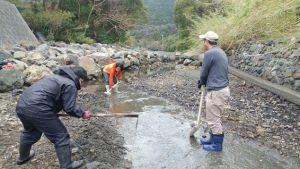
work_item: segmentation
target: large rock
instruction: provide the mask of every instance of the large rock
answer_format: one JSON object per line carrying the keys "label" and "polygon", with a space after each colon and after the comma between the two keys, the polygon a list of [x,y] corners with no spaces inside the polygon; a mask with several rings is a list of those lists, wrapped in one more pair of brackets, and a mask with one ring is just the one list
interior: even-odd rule
{"label": "large rock", "polygon": [[20,51],[16,51],[13,56],[14,59],[20,60],[24,58],[26,58],[26,52]]}
{"label": "large rock", "polygon": [[300,92],[300,80],[296,80],[294,86],[294,88],[295,90]]}
{"label": "large rock", "polygon": [[45,58],[41,53],[37,52],[30,52],[27,57],[28,58],[22,59],[29,64],[34,65],[42,65],[45,60]]}
{"label": "large rock", "polygon": [[128,67],[132,66],[132,61],[131,63],[130,59],[126,58],[124,60],[124,68],[128,68]]}
{"label": "large rock", "polygon": [[92,58],[93,58],[96,63],[102,66],[104,66],[105,65],[113,62],[114,61],[110,58],[108,53],[98,52],[94,52],[96,53],[92,53],[92,54],[88,56]]}
{"label": "large rock", "polygon": [[36,52],[37,51],[41,53],[45,53],[48,52],[49,46],[46,44],[42,44],[40,45],[36,48]]}
{"label": "large rock", "polygon": [[6,92],[10,91],[14,89],[17,89],[22,87],[24,83],[22,76],[22,73],[20,71],[12,69],[8,70],[6,70],[2,69],[1,71],[0,69],[0,92]]}
{"label": "large rock", "polygon": [[65,59],[65,63],[68,65],[77,65],[78,67],[79,63],[78,58],[79,56],[76,54],[71,54],[67,55],[67,58]]}
{"label": "large rock", "polygon": [[59,63],[53,60],[48,60],[47,62],[46,60],[45,66],[49,68],[53,71],[55,70],[60,66]]}
{"label": "large rock", "polygon": [[134,57],[133,56],[130,60],[132,63],[132,65],[139,66],[140,66],[140,62],[138,58]]}
{"label": "large rock", "polygon": [[193,60],[189,59],[185,59],[183,63],[183,65],[187,66],[193,62]]}
{"label": "large rock", "polygon": [[11,57],[11,54],[9,52],[5,51],[0,51],[0,62],[1,62]]}
{"label": "large rock", "polygon": [[25,63],[21,61],[14,59],[9,59],[9,61],[11,61],[13,66],[15,67],[13,68],[22,72],[29,66]]}
{"label": "large rock", "polygon": [[48,68],[44,66],[41,66],[33,65],[29,67],[23,72],[24,79],[25,77],[25,82],[30,85],[43,78],[44,76],[53,74],[53,72]]}
{"label": "large rock", "polygon": [[80,57],[79,60],[79,66],[81,66],[85,69],[87,70],[88,75],[94,77],[98,77],[99,75],[100,70],[97,69],[98,67],[92,58],[91,58],[87,56],[82,56],[84,57]]}

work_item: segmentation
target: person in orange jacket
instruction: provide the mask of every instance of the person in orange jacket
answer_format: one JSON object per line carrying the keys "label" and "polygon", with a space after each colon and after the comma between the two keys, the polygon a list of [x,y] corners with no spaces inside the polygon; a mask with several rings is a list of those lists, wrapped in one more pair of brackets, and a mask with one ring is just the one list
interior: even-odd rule
{"label": "person in orange jacket", "polygon": [[114,86],[116,92],[118,92],[118,86],[114,84],[116,84],[119,83],[122,78],[123,64],[121,63],[113,63],[111,64],[105,65],[103,69],[103,75],[105,82],[106,91],[105,94],[109,95],[112,88]]}

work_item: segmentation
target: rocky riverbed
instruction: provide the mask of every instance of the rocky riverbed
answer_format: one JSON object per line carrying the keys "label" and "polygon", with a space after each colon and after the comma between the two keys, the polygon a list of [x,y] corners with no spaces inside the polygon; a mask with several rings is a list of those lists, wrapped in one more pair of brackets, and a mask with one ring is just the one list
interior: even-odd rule
{"label": "rocky riverbed", "polygon": [[[247,83],[243,80],[231,75],[230,78],[230,82],[231,94],[230,105],[224,113],[223,120],[228,128],[226,132],[238,134],[240,136],[260,141],[260,143],[279,150],[281,154],[292,157],[300,158],[300,147],[299,126],[300,128],[299,117],[300,107],[283,99],[272,93]],[[131,86],[140,90],[146,91],[157,96],[163,97],[178,103],[180,105],[193,112],[197,112],[198,106],[198,101],[199,93],[196,84],[199,77],[199,71],[194,69],[190,70],[185,68],[185,70],[177,66],[177,69],[169,72],[159,73],[149,77],[136,80],[130,83]],[[196,113],[192,114],[187,114],[187,117],[194,118]]]}
{"label": "rocky riverbed", "polygon": [[[130,168],[131,164],[129,161],[124,160],[125,148],[123,147],[124,141],[123,137],[117,131],[116,121],[112,118],[92,118],[89,120],[84,120],[71,117],[61,118],[69,131],[72,139],[72,149],[73,159],[83,159],[87,163],[85,167],[90,169],[95,168],[111,169],[120,168]],[[16,116],[15,109],[16,104],[20,91],[16,91],[0,94],[0,122],[1,120],[0,129],[0,168],[58,168],[59,164],[58,163],[53,145],[43,136],[40,141],[36,143],[33,147],[36,151],[36,155],[32,161],[26,165],[21,166],[17,166],[15,162],[18,156],[18,147],[20,132],[22,129],[22,125],[20,121]],[[78,98],[78,102],[84,109],[88,109],[94,113],[105,113],[104,109],[103,100],[104,96],[94,90],[96,89],[90,90],[87,88],[80,92]]]}

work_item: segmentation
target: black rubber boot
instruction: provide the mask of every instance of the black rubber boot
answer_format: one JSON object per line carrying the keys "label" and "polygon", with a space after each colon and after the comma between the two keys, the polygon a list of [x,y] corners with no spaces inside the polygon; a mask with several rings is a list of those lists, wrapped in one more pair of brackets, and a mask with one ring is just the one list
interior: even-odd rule
{"label": "black rubber boot", "polygon": [[21,165],[27,162],[33,157],[34,157],[35,153],[32,149],[31,151],[31,145],[24,144],[20,144],[19,151],[19,157],[16,163],[18,164],[16,165]]}
{"label": "black rubber boot", "polygon": [[71,153],[70,146],[68,145],[66,146],[58,147],[54,148],[56,149],[56,153],[59,161],[60,167],[60,169],[76,169],[82,166],[83,165],[83,161],[82,160],[78,161],[71,161]]}

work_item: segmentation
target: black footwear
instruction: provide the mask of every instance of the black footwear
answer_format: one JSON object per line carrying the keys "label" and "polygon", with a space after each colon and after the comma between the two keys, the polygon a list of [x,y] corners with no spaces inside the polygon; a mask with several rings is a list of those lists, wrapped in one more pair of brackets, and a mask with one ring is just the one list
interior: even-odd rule
{"label": "black footwear", "polygon": [[33,157],[34,157],[35,153],[32,149],[31,151],[31,145],[21,144],[20,143],[19,152],[19,157],[16,163],[18,164],[16,165],[21,165],[27,162]]}
{"label": "black footwear", "polygon": [[76,161],[71,161],[71,153],[70,146],[68,145],[66,146],[58,147],[54,148],[56,149],[56,153],[59,161],[60,167],[60,169],[76,169],[82,166],[83,165],[83,161],[82,160]]}

